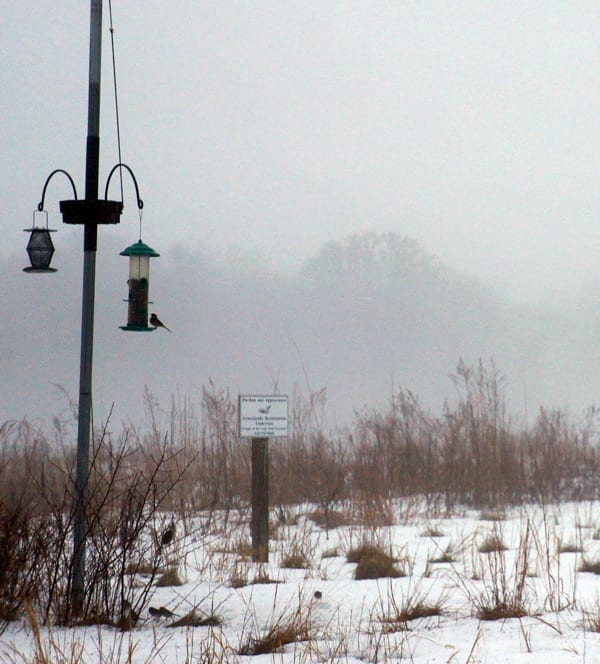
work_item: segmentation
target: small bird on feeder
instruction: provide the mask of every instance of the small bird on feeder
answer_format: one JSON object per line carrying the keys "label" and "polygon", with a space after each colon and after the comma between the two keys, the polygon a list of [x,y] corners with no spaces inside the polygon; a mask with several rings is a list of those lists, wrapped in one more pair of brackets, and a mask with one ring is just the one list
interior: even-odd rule
{"label": "small bird on feeder", "polygon": [[162,322],[155,313],[152,313],[149,320],[150,324],[156,328],[161,327],[165,329],[170,332],[172,332],[167,326],[162,323]]}

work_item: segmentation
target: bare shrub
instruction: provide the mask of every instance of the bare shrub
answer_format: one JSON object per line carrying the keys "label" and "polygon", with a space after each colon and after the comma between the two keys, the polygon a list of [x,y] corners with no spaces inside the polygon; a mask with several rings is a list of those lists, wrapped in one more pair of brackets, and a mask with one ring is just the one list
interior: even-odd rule
{"label": "bare shrub", "polygon": [[284,446],[275,446],[271,449],[272,487],[273,502],[282,513],[286,505],[310,502],[321,506],[326,517],[337,500],[343,495],[345,484],[344,472],[346,468],[345,459],[346,453],[343,441],[326,436],[322,428],[323,413],[326,397],[326,389],[311,391],[306,397],[296,390],[292,398],[289,426],[290,431],[289,444]]}
{"label": "bare shrub", "polygon": [[401,389],[393,398],[388,410],[382,413],[365,411],[359,415],[350,438],[352,453],[350,460],[354,495],[392,496],[420,494],[433,511],[443,503],[447,513],[460,504],[485,508],[482,517],[496,521],[504,518],[506,506],[532,501],[593,499],[598,495],[597,476],[599,467],[596,443],[595,413],[591,412],[578,428],[564,412],[541,409],[533,426],[527,430],[517,429],[506,413],[504,378],[492,362],[471,367],[460,361],[452,378],[459,396],[458,403],[452,407],[447,404],[442,418],[436,418],[422,408],[414,395]]}
{"label": "bare shrub", "polygon": [[365,496],[386,496],[404,494],[428,494],[435,481],[435,449],[434,440],[431,434],[431,420],[426,412],[422,409],[416,396],[409,391],[400,390],[392,398],[389,410],[384,413],[366,411],[360,414],[356,422],[353,437],[352,461],[355,492]]}
{"label": "bare shrub", "polygon": [[391,497],[383,496],[380,494],[364,494],[360,493],[354,498],[353,505],[353,521],[360,523],[362,527],[370,530],[373,532],[385,527],[394,525],[397,521],[395,510],[395,503]]}
{"label": "bare shrub", "polygon": [[5,623],[16,619],[21,615],[26,603],[34,601],[37,597],[37,586],[40,581],[38,567],[45,554],[45,549],[39,528],[32,519],[31,510],[20,498],[12,506],[6,501],[0,502],[0,622]]}
{"label": "bare shrub", "polygon": [[202,388],[202,428],[200,438],[193,441],[199,453],[197,460],[195,483],[195,509],[207,504],[217,505],[226,510],[238,507],[241,501],[250,500],[250,469],[249,448],[245,441],[239,439],[237,429],[237,405],[227,389],[217,388],[210,380],[209,385]]}
{"label": "bare shrub", "polygon": [[[167,546],[155,533],[164,529],[163,510],[169,501],[173,490],[185,475],[187,467],[181,464],[177,451],[163,443],[141,445],[136,433],[126,428],[120,436],[115,436],[108,430],[108,420],[104,427],[92,437],[87,489],[85,542],[86,552],[85,601],[77,621],[86,624],[97,622],[128,628],[134,624],[148,599],[155,575],[164,563]],[[72,478],[74,455],[70,447],[56,450],[42,438],[42,433],[25,423],[0,427],[0,548],[6,548],[0,564],[4,566],[0,578],[0,619],[9,620],[21,615],[26,601],[49,622],[67,624],[74,619],[70,593],[72,577],[71,541],[75,504],[75,491]],[[34,457],[38,463],[34,468],[30,462]]]}

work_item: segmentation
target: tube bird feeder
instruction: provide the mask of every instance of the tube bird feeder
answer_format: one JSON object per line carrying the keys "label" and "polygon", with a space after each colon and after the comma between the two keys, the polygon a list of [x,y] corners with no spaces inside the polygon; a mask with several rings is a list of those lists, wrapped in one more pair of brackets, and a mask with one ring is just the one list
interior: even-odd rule
{"label": "tube bird feeder", "polygon": [[154,331],[154,327],[148,325],[149,286],[150,266],[150,259],[161,255],[140,240],[123,250],[119,255],[129,257],[129,273],[128,286],[129,290],[128,305],[128,314],[127,325],[120,328],[125,331]]}

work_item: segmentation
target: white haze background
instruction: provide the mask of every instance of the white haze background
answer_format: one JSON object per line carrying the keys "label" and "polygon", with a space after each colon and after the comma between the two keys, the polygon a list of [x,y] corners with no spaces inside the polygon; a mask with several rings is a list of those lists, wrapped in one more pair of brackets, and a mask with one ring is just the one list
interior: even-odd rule
{"label": "white haze background", "polygon": [[[173,394],[195,398],[208,378],[237,392],[328,388],[331,419],[344,422],[355,407],[381,405],[398,385],[410,388],[436,409],[452,394],[451,374],[460,356],[470,363],[493,357],[506,376],[512,410],[527,417],[541,404],[579,410],[596,401],[599,385],[597,260],[600,228],[600,122],[600,6],[593,2],[568,3],[240,2],[113,3],[124,161],[135,170],[144,200],[143,239],[162,254],[153,264],[151,294],[157,312],[173,332],[131,336],[117,330],[126,318],[126,260],[116,254],[138,237],[132,186],[125,180],[126,213],[120,227],[100,229],[94,371],[96,420],[105,416],[114,401],[116,418],[140,418],[145,384],[166,408]],[[3,201],[0,306],[0,419],[55,415],[67,407],[57,383],[77,398],[81,283],[81,229],[61,225],[57,200],[71,196],[65,181],[55,180],[46,198],[57,249],[54,277],[24,275],[26,234],[47,173],[60,166],[72,173],[82,194],[86,130],[89,5],[72,0],[59,3],[25,1],[2,5],[0,27],[2,58],[0,196]],[[104,16],[101,194],[108,169],[117,161],[107,6]]]}

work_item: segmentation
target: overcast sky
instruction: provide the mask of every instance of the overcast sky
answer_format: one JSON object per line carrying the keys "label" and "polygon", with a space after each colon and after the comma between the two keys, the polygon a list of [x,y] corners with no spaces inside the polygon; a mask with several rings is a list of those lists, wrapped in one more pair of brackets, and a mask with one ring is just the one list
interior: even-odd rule
{"label": "overcast sky", "polygon": [[[125,211],[120,226],[100,229],[95,402],[107,412],[112,402],[160,385],[164,395],[198,389],[210,377],[235,391],[268,391],[282,370],[281,388],[290,391],[309,374],[315,388],[327,385],[349,407],[369,402],[376,391],[385,400],[394,381],[408,387],[445,386],[459,356],[506,356],[516,392],[531,394],[531,402],[588,403],[597,396],[595,341],[600,325],[593,315],[600,264],[600,2],[539,2],[282,1],[112,0],[123,158],[135,171],[145,203],[142,237],[162,255],[153,265],[152,290],[161,317],[175,329],[173,337],[131,338],[117,330],[124,317],[126,267],[116,253],[138,239],[138,226],[133,187],[125,180]],[[57,276],[24,276],[26,235],[47,174],[59,166],[71,172],[83,197],[88,81],[89,1],[16,0],[2,3],[0,11],[1,87],[0,260],[9,272],[0,291],[3,390],[0,417],[24,416],[54,381],[76,396],[79,333],[81,228],[62,225],[57,202],[72,195],[65,179],[55,179],[45,202],[55,234]],[[254,259],[261,269],[270,265],[281,284],[267,287],[281,299],[296,271],[326,243],[369,231],[409,237],[454,271],[477,279],[507,301],[525,301],[533,313],[539,299],[568,301],[584,292],[589,306],[578,321],[571,321],[578,304],[563,308],[564,330],[537,315],[534,335],[508,327],[476,348],[461,332],[450,338],[434,319],[422,322],[445,349],[434,362],[425,350],[412,371],[405,361],[412,351],[391,329],[380,330],[378,367],[362,355],[365,345],[343,346],[314,317],[304,321],[305,300],[270,302],[265,294],[255,314],[241,281]],[[107,1],[104,5],[100,194],[110,168],[118,161]],[[335,309],[341,303],[332,301],[329,317],[363,316],[365,340],[370,334],[368,311]],[[452,321],[448,303],[438,302],[440,317]],[[134,356],[136,377],[120,375]],[[513,317],[527,328],[523,310]],[[116,177],[110,197],[120,196]],[[505,349],[510,342],[519,350],[511,355]],[[359,384],[368,371],[372,383]],[[222,266],[210,273],[213,258]]]}
{"label": "overcast sky", "polygon": [[[167,254],[176,242],[225,254],[233,244],[259,252],[276,267],[296,267],[328,240],[367,230],[392,231],[415,238],[440,259],[518,296],[534,297],[548,290],[569,290],[597,277],[600,227],[600,6],[599,2],[410,2],[406,1],[216,2],[189,0],[113,2],[124,161],[134,167],[146,205],[143,233],[146,242]],[[3,2],[0,22],[2,159],[0,163],[3,254],[20,251],[46,175],[56,166],[68,169],[82,188],[86,128],[89,4],[81,0]],[[102,109],[102,181],[117,158],[111,73],[108,6],[105,2]],[[137,233],[132,189],[124,196],[128,212],[119,229],[103,230],[131,240]],[[57,179],[47,195],[52,225],[61,226],[56,201],[70,195],[66,183]]]}

